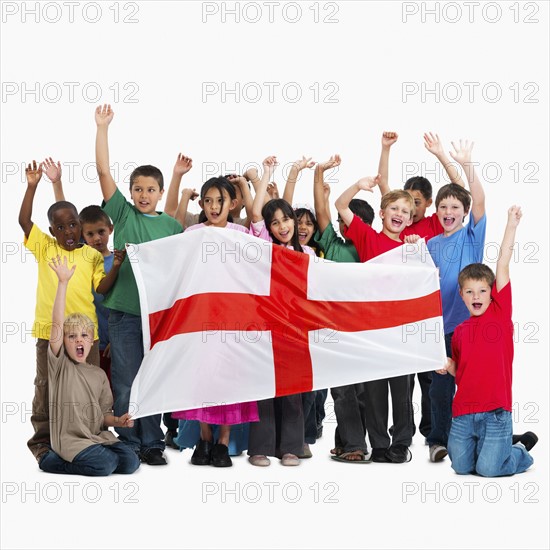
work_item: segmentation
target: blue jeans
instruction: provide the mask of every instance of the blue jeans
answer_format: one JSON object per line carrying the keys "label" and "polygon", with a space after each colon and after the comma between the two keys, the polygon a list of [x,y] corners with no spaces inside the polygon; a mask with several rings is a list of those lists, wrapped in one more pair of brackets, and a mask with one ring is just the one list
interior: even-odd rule
{"label": "blue jeans", "polygon": [[521,444],[512,445],[512,417],[510,412],[503,409],[498,409],[493,411],[463,415],[453,418],[448,443],[448,452],[452,462],[452,467],[457,474],[469,474],[476,473],[485,477],[505,476],[523,472],[533,464],[533,459],[525,448]]}
{"label": "blue jeans", "polygon": [[121,442],[109,445],[93,444],[76,455],[72,462],[65,461],[52,450],[44,454],[39,464],[40,469],[48,473],[81,475],[88,476],[106,476],[113,473],[130,474],[136,471],[140,465],[140,461],[136,453],[129,447]]}
{"label": "blue jeans", "polygon": [[[447,447],[448,438],[451,426],[452,412],[452,403],[455,392],[455,378],[449,374],[441,375],[434,372],[432,375],[432,379],[429,392],[429,396],[431,403],[431,430],[427,438],[428,445],[440,445]],[[451,341],[453,333],[445,334],[445,344],[447,356],[452,357]]]}
{"label": "blue jeans", "polygon": [[[109,317],[109,334],[111,345],[111,374],[114,399],[114,416],[121,416],[128,412],[133,413],[129,406],[131,386],[143,360],[143,343],[141,321],[141,317],[111,309]],[[165,449],[164,433],[160,426],[161,415],[157,414],[135,420],[133,428],[115,428],[120,440],[128,444],[136,452],[154,448]]]}

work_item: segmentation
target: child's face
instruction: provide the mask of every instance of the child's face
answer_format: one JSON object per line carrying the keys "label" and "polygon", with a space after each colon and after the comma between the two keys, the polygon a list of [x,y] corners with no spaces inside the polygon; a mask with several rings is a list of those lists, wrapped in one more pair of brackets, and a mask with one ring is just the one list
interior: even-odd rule
{"label": "child's face", "polygon": [[94,334],[93,327],[78,325],[75,324],[65,329],[64,340],[64,346],[68,356],[74,361],[78,363],[85,363],[93,344]]}
{"label": "child's face", "polygon": [[412,223],[412,210],[409,202],[405,198],[401,198],[396,201],[389,203],[384,210],[380,210],[380,217],[382,218],[383,226],[383,232],[389,235],[398,237],[403,230]]}
{"label": "child's face", "polygon": [[486,280],[465,279],[462,287],[459,292],[471,316],[480,316],[484,314],[491,302],[491,288]]}
{"label": "child's face", "polygon": [[63,208],[56,211],[53,215],[51,225],[49,229],[51,234],[55,237],[60,247],[68,251],[73,250],[79,246],[81,235],[81,226],[79,221],[77,212],[70,208]]}
{"label": "child's face", "polygon": [[211,187],[199,202],[205,213],[207,220],[207,225],[210,225],[218,227],[224,227],[227,225],[227,221],[230,210],[234,207],[236,200],[231,200],[231,199],[227,191],[223,188],[223,200],[219,189],[215,187]]}
{"label": "child's face", "polygon": [[463,227],[463,220],[466,214],[467,214],[461,201],[453,196],[442,199],[437,208],[437,215],[440,222],[444,229],[444,234],[448,236],[454,233]]}
{"label": "child's face", "polygon": [[153,177],[147,176],[139,176],[132,182],[131,191],[131,197],[134,204],[139,211],[143,214],[152,215],[156,215],[156,211],[157,203],[161,200],[163,192],[158,183]]}
{"label": "child's face", "polygon": [[113,231],[113,227],[111,224],[107,224],[103,221],[99,221],[92,223],[82,223],[82,234],[87,244],[97,250],[105,256],[110,254],[108,247],[109,237]]}
{"label": "child's face", "polygon": [[314,226],[313,222],[308,214],[304,213],[298,220],[298,233],[299,241],[301,246],[307,245],[312,238],[314,233]]}
{"label": "child's face", "polygon": [[293,237],[295,229],[294,220],[290,217],[283,213],[282,209],[277,209],[274,214],[269,227],[269,230],[276,239],[281,243],[285,245],[289,244]]}
{"label": "child's face", "polygon": [[413,217],[413,222],[415,223],[423,219],[425,216],[426,209],[430,207],[432,203],[432,199],[425,199],[421,192],[417,190],[408,190],[414,200],[415,206],[415,213]]}

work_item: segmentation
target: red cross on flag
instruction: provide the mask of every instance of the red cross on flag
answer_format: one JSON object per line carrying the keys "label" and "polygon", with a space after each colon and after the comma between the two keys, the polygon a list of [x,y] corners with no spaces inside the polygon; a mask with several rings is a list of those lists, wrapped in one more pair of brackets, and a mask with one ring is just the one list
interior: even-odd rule
{"label": "red cross on flag", "polygon": [[288,249],[230,229],[206,228],[133,246],[130,258],[140,296],[145,356],[131,390],[130,410],[135,418],[163,412],[262,399],[441,368],[445,360],[438,273],[424,245],[404,245],[363,264],[330,262]]}

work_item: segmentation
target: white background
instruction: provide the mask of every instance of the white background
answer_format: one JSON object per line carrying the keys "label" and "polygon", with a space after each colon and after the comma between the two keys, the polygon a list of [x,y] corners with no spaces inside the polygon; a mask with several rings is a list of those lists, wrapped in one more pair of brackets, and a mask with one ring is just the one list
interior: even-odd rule
{"label": "white background", "polygon": [[[239,18],[222,11],[235,3],[171,2],[2,3],[2,342],[1,399],[2,546],[6,548],[173,548],[185,547],[308,548],[364,547],[375,548],[548,548],[548,101],[548,4],[544,2],[306,2],[273,4],[272,20],[264,2],[241,3]],[[473,160],[479,162],[487,197],[487,263],[493,265],[509,205],[520,204],[524,211],[512,273],[517,334],[513,398],[515,431],[533,430],[540,435],[531,471],[513,478],[493,479],[455,476],[447,460],[431,465],[420,434],[415,437],[411,464],[345,465],[328,460],[335,420],[330,401],[324,437],[312,448],[315,457],[296,468],[253,468],[241,456],[229,470],[189,466],[190,452],[167,451],[170,464],[164,468],[143,467],[133,476],[98,480],[42,474],[25,445],[33,430],[29,420],[35,368],[33,339],[25,332],[33,320],[36,280],[34,260],[22,250],[17,214],[25,190],[23,163],[51,156],[64,162],[65,195],[80,208],[102,200],[94,170],[95,106],[110,101],[116,114],[110,130],[111,162],[118,165],[120,182],[137,163],[160,166],[168,183],[179,150],[194,158],[194,167],[182,184],[199,188],[208,175],[240,170],[243,165],[276,153],[282,165],[274,177],[283,191],[283,165],[305,154],[321,161],[338,152],[343,156],[342,168],[332,178],[332,200],[359,177],[376,173],[382,130],[396,130],[400,136],[390,155],[390,185],[399,188],[407,177],[437,169],[435,158],[423,149],[422,133],[437,131],[450,150],[450,141],[466,137],[475,141]],[[46,230],[46,211],[54,196],[44,176],[35,200],[34,221]],[[312,173],[303,173],[294,200],[312,202]],[[204,83],[232,89],[239,85],[240,95],[203,95]],[[426,174],[436,189],[445,182],[439,170]],[[272,103],[265,82],[276,83]],[[365,196],[376,207],[379,196]],[[419,92],[403,97],[403,88]],[[321,92],[316,102],[311,85]],[[302,99],[292,103],[298,88]]]}

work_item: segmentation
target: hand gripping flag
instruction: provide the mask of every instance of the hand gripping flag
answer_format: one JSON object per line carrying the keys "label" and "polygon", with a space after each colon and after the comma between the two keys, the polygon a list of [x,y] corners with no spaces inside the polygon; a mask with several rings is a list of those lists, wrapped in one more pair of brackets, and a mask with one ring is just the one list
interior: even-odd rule
{"label": "hand gripping flag", "polygon": [[445,360],[438,273],[424,245],[404,245],[365,263],[335,263],[277,246],[244,233],[225,229],[206,228],[133,246],[131,263],[139,291],[143,329],[144,359],[131,389],[130,410],[135,418],[162,412],[256,400],[442,368]]}

